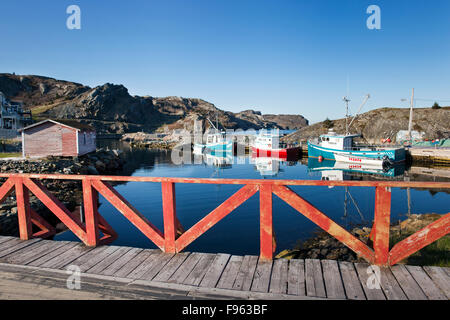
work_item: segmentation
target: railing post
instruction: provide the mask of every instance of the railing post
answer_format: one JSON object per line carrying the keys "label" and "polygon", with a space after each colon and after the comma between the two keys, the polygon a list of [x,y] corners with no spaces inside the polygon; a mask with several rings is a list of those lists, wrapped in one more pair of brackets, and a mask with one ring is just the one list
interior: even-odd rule
{"label": "railing post", "polygon": [[164,251],[168,253],[175,253],[176,251],[175,238],[176,240],[176,207],[175,190],[175,186],[173,182],[161,182],[162,190],[163,217],[164,221],[164,241],[165,239],[164,247]]}
{"label": "railing post", "polygon": [[98,210],[98,192],[92,186],[91,181],[87,178],[82,179],[83,196],[84,210],[85,222],[87,238],[86,246],[98,246],[99,242]]}
{"label": "railing post", "polygon": [[15,178],[15,189],[17,206],[18,214],[18,223],[19,227],[20,239],[24,240],[28,240],[33,237],[32,228],[31,214],[29,196],[29,191],[27,187],[23,183],[22,178]]}
{"label": "railing post", "polygon": [[375,254],[375,264],[380,265],[389,265],[389,242],[390,224],[391,202],[391,187],[376,187],[375,203],[374,222],[373,229],[374,227],[373,240],[373,246]]}
{"label": "railing post", "polygon": [[264,184],[259,186],[260,200],[260,259],[267,260],[271,260],[273,257],[274,247],[273,238],[272,203],[272,185],[268,184]]}

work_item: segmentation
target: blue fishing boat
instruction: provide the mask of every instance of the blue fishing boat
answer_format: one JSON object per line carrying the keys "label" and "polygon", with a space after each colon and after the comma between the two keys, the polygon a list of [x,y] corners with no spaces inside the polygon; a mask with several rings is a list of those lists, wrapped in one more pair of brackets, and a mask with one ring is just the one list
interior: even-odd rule
{"label": "blue fishing boat", "polygon": [[355,163],[373,165],[381,167],[400,163],[405,161],[406,157],[406,153],[404,148],[371,146],[357,145],[354,142],[354,138],[360,137],[361,135],[355,134],[339,135],[331,130],[327,134],[321,135],[317,143],[308,142],[308,157],[316,158],[324,160],[330,160],[351,163]]}
{"label": "blue fishing boat", "polygon": [[226,137],[226,132],[215,132],[207,135],[206,143],[202,144],[196,143],[193,148],[195,153],[200,154],[204,152],[232,152],[233,148],[233,141]]}
{"label": "blue fishing boat", "polygon": [[218,153],[220,152],[225,153],[232,152],[234,144],[230,137],[227,137],[225,131],[220,131],[219,128],[217,116],[216,117],[216,125],[213,124],[209,118],[207,118],[213,129],[214,129],[212,133],[207,134],[206,142],[205,144],[199,143],[195,143],[193,147],[193,151],[197,154],[201,154],[205,152],[214,153]]}

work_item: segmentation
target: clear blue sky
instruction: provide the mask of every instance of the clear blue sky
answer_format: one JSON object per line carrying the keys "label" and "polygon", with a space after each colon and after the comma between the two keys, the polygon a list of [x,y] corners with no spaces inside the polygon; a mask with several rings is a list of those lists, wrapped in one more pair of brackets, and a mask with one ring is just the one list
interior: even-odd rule
{"label": "clear blue sky", "polygon": [[[14,72],[18,74],[38,74],[95,86],[109,82],[126,85],[132,95],[177,96],[202,98],[225,110],[238,111],[251,108],[267,113],[289,113],[302,114],[313,122],[342,117],[345,112],[342,98],[349,88],[352,110],[356,111],[365,94],[369,92],[372,96],[364,110],[385,106],[408,106],[399,99],[410,97],[411,87],[415,88],[417,98],[447,100],[440,105],[450,105],[450,0],[370,0],[311,0],[307,1],[267,0],[145,0],[138,1],[74,0],[34,1],[15,0],[0,2],[1,28],[0,72]],[[66,9],[71,3],[81,7],[81,30],[67,30],[66,25]],[[370,30],[366,28],[367,8],[371,3],[381,7],[381,30]],[[430,106],[431,102],[417,101],[417,106]]]}

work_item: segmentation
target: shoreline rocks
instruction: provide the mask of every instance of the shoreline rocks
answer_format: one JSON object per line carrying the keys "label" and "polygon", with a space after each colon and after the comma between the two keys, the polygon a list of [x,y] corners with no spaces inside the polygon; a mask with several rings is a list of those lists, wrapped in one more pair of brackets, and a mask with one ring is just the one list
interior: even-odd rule
{"label": "shoreline rocks", "polygon": [[[0,161],[0,172],[5,173],[21,173],[89,175],[104,174],[114,174],[120,171],[123,167],[124,161],[119,150],[113,150],[97,149],[96,152],[75,158],[63,157],[50,157],[42,159],[10,160],[4,160]],[[68,210],[73,212],[78,210],[82,202],[82,196],[81,181],[63,180],[42,180],[43,185],[65,205]],[[14,192],[0,205],[0,234],[5,235],[18,236],[17,211],[17,207]],[[30,194],[30,203],[32,208],[52,225],[58,227],[59,221],[33,194]],[[61,231],[64,229],[62,225],[57,231]],[[7,178],[2,178],[3,183]]]}
{"label": "shoreline rocks", "polygon": [[121,139],[121,140],[129,143],[131,147],[136,148],[145,148],[157,150],[170,150],[178,143],[174,141],[170,141],[168,136],[163,134],[153,134],[141,132],[124,134]]}

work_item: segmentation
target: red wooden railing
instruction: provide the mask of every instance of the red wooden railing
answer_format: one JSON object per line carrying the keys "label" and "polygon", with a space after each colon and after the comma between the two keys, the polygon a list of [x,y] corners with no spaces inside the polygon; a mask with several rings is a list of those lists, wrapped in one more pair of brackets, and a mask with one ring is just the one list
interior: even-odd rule
{"label": "red wooden railing", "polygon": [[[25,240],[35,237],[47,237],[55,233],[54,228],[30,208],[29,191],[39,199],[82,241],[89,246],[111,243],[118,236],[98,211],[98,197],[99,193],[116,208],[143,233],[163,251],[172,253],[179,252],[256,193],[259,192],[260,206],[260,259],[272,259],[275,247],[272,219],[272,194],[277,196],[370,263],[380,265],[393,265],[436,240],[448,234],[450,226],[450,213],[445,214],[439,219],[395,245],[389,251],[389,235],[391,196],[391,187],[434,188],[450,188],[450,183],[444,182],[355,181],[276,180],[240,179],[207,179],[107,176],[36,174],[9,174],[1,173],[0,177],[7,179],[0,188],[0,204],[14,189],[16,193],[20,237]],[[372,230],[373,248],[365,244],[288,187],[288,186],[340,186],[375,187],[375,201],[374,222]],[[243,186],[230,197],[188,230],[184,232],[176,214],[175,183],[212,184],[234,184]],[[113,188],[109,182],[150,182],[161,183],[162,193],[164,231],[160,231]],[[69,180],[82,180],[85,219],[84,223],[48,191],[40,181],[44,179]],[[40,232],[32,233],[32,224],[39,228]],[[100,239],[100,230],[103,235]]]}

